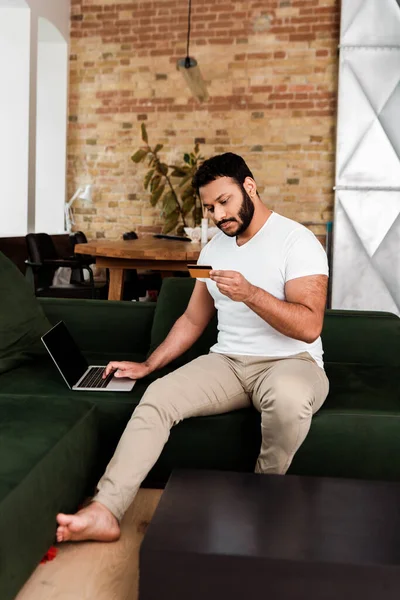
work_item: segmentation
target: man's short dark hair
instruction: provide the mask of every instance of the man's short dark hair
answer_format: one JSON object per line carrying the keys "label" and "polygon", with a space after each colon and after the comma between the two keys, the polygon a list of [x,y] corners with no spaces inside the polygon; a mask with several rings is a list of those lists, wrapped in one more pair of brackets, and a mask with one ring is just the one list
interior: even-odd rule
{"label": "man's short dark hair", "polygon": [[193,178],[192,185],[198,194],[200,188],[221,177],[230,177],[242,188],[246,177],[250,177],[254,179],[253,175],[243,158],[236,154],[230,152],[219,155],[217,155],[205,161],[199,168]]}

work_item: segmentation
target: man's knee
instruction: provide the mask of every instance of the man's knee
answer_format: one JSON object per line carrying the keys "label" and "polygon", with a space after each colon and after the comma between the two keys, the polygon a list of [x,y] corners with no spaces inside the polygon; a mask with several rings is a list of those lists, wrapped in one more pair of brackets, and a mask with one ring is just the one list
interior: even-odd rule
{"label": "man's knee", "polygon": [[290,423],[299,419],[308,418],[312,416],[313,395],[313,390],[306,382],[292,378],[285,378],[280,381],[274,382],[274,386],[260,398],[260,407],[262,414],[269,415],[272,419],[281,423]]}
{"label": "man's knee", "polygon": [[171,427],[181,420],[177,409],[176,398],[177,390],[173,391],[173,386],[168,385],[168,376],[156,380],[149,385],[134,412],[135,418],[141,417],[148,422],[161,422]]}

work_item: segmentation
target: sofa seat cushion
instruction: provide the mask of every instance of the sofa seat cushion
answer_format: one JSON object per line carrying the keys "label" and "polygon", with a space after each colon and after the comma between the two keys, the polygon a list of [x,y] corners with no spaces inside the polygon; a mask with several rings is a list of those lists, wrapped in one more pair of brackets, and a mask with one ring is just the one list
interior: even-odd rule
{"label": "sofa seat cushion", "polygon": [[[323,476],[400,481],[400,413],[387,410],[367,410],[323,409],[314,416],[310,430],[303,444],[296,454],[288,472],[300,475]],[[148,485],[164,485],[172,470],[178,468],[191,468],[242,471],[253,471],[261,445],[260,415],[254,408],[248,408],[225,414],[185,420],[174,428],[161,456],[148,476]]]}
{"label": "sofa seat cushion", "polygon": [[[4,396],[17,395],[21,396],[30,395],[36,395],[44,397],[61,397],[86,400],[101,399],[112,401],[118,400],[125,403],[131,403],[133,396],[137,396],[138,382],[134,387],[132,391],[127,393],[115,392],[103,392],[95,391],[91,392],[75,391],[70,390],[50,357],[47,355],[37,359],[31,363],[22,365],[11,372],[3,374],[1,378],[0,397]],[[106,365],[110,358],[96,356],[95,360],[88,356],[88,363],[95,365]],[[139,360],[138,355],[132,360]]]}
{"label": "sofa seat cushion", "polygon": [[[102,442],[98,458],[97,474],[100,474],[110,458],[127,423],[134,409],[151,381],[146,379],[138,381],[130,392],[73,391],[68,388],[50,357],[47,355],[29,364],[25,364],[1,376],[0,398],[8,397],[23,398],[27,396],[31,396],[31,400],[35,405],[35,398],[46,399],[51,403],[55,399],[62,399],[77,402],[81,401],[88,402],[96,406],[98,410],[98,426]],[[94,358],[88,355],[89,364],[107,364],[111,357],[98,356]],[[130,355],[129,360],[143,360],[143,355]],[[127,360],[128,356],[117,356],[112,358]]]}
{"label": "sofa seat cushion", "polygon": [[302,475],[343,477],[368,479],[400,481],[400,411],[381,410],[377,408],[368,410],[344,409],[322,409],[314,416],[309,433],[305,441],[296,454],[289,470],[290,473]]}
{"label": "sofa seat cushion", "polygon": [[329,394],[321,410],[329,408],[393,410],[400,413],[400,396],[399,369],[389,366],[372,366],[353,364],[326,363],[325,368],[330,384]]}
{"label": "sofa seat cushion", "polygon": [[39,337],[52,327],[34,295],[33,291],[17,267],[6,257],[0,251],[0,374],[10,370],[37,355],[45,352]]}
{"label": "sofa seat cushion", "polygon": [[96,409],[89,403],[55,399],[50,402],[46,399],[28,396],[24,398],[0,398],[0,598],[6,600],[12,599],[54,541],[56,526],[55,516],[60,511],[74,511],[84,496],[97,454],[97,426]]}

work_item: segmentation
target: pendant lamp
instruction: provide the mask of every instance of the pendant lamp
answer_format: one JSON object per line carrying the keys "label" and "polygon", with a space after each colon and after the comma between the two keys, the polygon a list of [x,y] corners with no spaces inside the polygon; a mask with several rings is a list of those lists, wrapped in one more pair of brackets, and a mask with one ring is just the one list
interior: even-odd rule
{"label": "pendant lamp", "polygon": [[194,97],[200,102],[206,101],[209,97],[206,86],[201,74],[197,61],[193,58],[189,56],[190,32],[191,26],[191,0],[189,0],[188,7],[188,19],[187,42],[187,48],[186,57],[178,60],[177,65],[178,70],[182,73],[184,78]]}

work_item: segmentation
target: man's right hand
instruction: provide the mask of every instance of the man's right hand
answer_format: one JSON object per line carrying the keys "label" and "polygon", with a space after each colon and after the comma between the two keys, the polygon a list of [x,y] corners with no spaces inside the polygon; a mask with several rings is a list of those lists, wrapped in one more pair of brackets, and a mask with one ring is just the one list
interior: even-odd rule
{"label": "man's right hand", "polygon": [[115,371],[113,376],[121,378],[124,377],[136,380],[136,379],[140,379],[148,375],[151,371],[150,367],[145,362],[141,363],[125,361],[113,361],[108,363],[103,373],[103,379],[107,377],[112,371]]}

